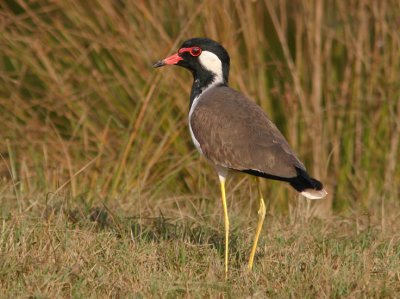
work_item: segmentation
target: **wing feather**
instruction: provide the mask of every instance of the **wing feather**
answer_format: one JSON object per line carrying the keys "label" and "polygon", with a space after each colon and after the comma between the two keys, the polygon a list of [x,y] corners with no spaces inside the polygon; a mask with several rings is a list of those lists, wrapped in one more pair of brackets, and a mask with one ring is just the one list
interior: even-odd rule
{"label": "wing feather", "polygon": [[305,170],[304,166],[292,151],[286,140],[278,129],[267,116],[261,108],[238,92],[226,86],[219,86],[206,91],[201,97],[191,116],[190,123],[193,133],[199,144],[204,155],[214,164],[241,171],[248,170],[255,170],[270,175],[286,178],[296,177],[296,167]]}

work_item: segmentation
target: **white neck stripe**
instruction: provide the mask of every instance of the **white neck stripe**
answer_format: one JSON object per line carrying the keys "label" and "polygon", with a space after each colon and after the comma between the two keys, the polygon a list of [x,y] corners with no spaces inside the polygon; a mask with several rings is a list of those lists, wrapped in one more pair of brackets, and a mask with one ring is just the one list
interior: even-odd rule
{"label": "white neck stripe", "polygon": [[223,77],[222,63],[218,56],[211,52],[207,51],[203,51],[199,57],[199,61],[202,66],[207,70],[211,72],[214,76],[213,81],[207,86],[203,88],[200,92],[200,94],[195,97],[191,105],[189,113],[189,128],[190,132],[193,142],[200,153],[203,154],[200,145],[195,136],[191,127],[190,120],[191,122],[191,117],[195,109],[198,104],[201,97],[206,91],[210,89],[216,85],[224,82]]}
{"label": "white neck stripe", "polygon": [[[199,61],[202,66],[207,70],[211,72],[215,75],[215,79],[214,79],[212,84],[223,83],[223,76],[222,63],[218,56],[211,52],[207,51],[203,51],[199,57]],[[206,88],[207,89],[210,85]]]}

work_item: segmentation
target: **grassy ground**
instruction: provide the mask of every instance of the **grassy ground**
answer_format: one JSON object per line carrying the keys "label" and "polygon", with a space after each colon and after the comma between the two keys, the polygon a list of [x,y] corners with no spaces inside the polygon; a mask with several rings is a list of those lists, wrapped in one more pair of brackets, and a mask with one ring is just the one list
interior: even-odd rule
{"label": "grassy ground", "polygon": [[[400,169],[400,54],[400,6],[397,0],[305,1],[213,1],[156,1],[0,0],[0,288],[4,297],[187,297],[396,298],[400,297],[400,225],[399,221]],[[242,176],[233,176],[228,182],[227,192],[232,230],[230,279],[223,280],[223,229],[217,179],[214,170],[195,152],[187,128],[188,96],[191,84],[191,74],[176,68],[153,71],[152,63],[174,52],[182,41],[192,36],[207,36],[219,41],[229,49],[232,61],[230,83],[264,108],[282,131],[312,174],[324,183],[330,195],[324,200],[310,205],[282,183],[265,181],[263,192],[268,203],[268,215],[257,254],[254,273],[246,274],[245,269],[256,222],[257,196],[253,180]]]}
{"label": "grassy ground", "polygon": [[[160,212],[159,216],[151,218],[137,215],[132,217],[132,205],[128,208],[119,206],[84,209],[70,208],[62,198],[54,199],[46,206],[44,198],[38,198],[20,209],[3,209],[0,243],[1,252],[0,265],[0,285],[7,297],[55,298],[60,297],[89,298],[109,297],[156,298],[189,297],[193,298],[220,297],[323,298],[396,298],[400,293],[400,256],[399,213],[387,215],[385,231],[380,220],[368,213],[320,220],[307,217],[307,205],[296,205],[290,215],[278,216],[269,214],[256,258],[254,273],[249,274],[245,271],[255,224],[255,217],[245,217],[237,212],[232,213],[231,268],[229,280],[224,280],[223,252],[224,236],[221,217],[206,212],[197,219],[179,218],[178,213],[173,217],[167,217]],[[194,202],[195,208],[205,211],[199,207],[199,202]]]}

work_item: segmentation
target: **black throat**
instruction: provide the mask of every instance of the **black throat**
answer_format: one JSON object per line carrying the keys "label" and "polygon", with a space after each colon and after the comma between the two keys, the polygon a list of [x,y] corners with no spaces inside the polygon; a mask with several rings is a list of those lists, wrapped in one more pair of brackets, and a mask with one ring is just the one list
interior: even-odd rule
{"label": "black throat", "polygon": [[227,85],[227,80],[225,80],[226,76],[224,74],[223,78],[223,82],[215,82],[217,78],[217,75],[212,72],[205,70],[203,70],[199,72],[192,71],[193,77],[193,82],[190,97],[190,109],[195,99],[199,96],[207,89],[212,85],[215,86],[220,86]]}

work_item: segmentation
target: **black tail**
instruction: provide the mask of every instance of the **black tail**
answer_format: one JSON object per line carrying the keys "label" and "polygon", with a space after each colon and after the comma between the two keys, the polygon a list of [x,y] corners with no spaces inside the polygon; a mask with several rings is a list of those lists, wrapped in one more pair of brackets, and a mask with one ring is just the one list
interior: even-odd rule
{"label": "black tail", "polygon": [[326,196],[327,194],[326,190],[323,188],[323,184],[319,181],[315,179],[310,177],[306,171],[302,169],[296,167],[297,176],[291,178],[281,177],[268,174],[254,170],[240,170],[243,172],[253,175],[270,179],[288,182],[290,185],[304,196],[310,199],[320,199]]}
{"label": "black tail", "polygon": [[304,196],[310,199],[320,199],[326,197],[327,193],[323,186],[321,182],[315,179],[310,177],[306,171],[298,168],[296,168],[297,176],[289,180],[290,185],[298,191]]}
{"label": "black tail", "polygon": [[316,190],[318,191],[323,189],[323,184],[319,181],[315,179],[310,177],[306,171],[296,167],[297,175],[296,177],[288,179],[291,186],[299,192],[301,192],[307,189],[311,189]]}

